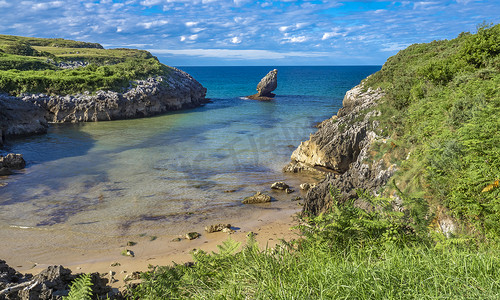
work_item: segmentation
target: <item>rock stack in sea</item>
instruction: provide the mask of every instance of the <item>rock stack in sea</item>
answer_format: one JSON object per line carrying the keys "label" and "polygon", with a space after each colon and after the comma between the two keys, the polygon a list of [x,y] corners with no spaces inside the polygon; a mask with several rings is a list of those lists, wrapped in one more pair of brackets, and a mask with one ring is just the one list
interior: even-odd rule
{"label": "rock stack in sea", "polygon": [[317,214],[328,208],[331,203],[330,187],[338,188],[343,199],[355,198],[357,189],[363,189],[373,191],[384,185],[396,170],[395,165],[388,164],[382,159],[375,161],[369,159],[369,148],[375,142],[383,142],[387,138],[379,136],[376,132],[379,123],[371,117],[379,115],[379,111],[370,109],[382,98],[383,94],[381,90],[365,89],[361,83],[346,93],[343,102],[343,106],[335,117],[322,122],[317,132],[312,135],[309,140],[301,143],[291,156],[291,162],[283,170],[287,172],[319,172],[327,175],[325,179],[307,192],[304,208],[305,212]]}
{"label": "rock stack in sea", "polygon": [[275,69],[271,71],[264,77],[261,80],[258,84],[256,90],[257,88],[258,93],[253,95],[248,96],[249,99],[258,100],[270,100],[276,95],[272,93],[277,87],[277,69]]}

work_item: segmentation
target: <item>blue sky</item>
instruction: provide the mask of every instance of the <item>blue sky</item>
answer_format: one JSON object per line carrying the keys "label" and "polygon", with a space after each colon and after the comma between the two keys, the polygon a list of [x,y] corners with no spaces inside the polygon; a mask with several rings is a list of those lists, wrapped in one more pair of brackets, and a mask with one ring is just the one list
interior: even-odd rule
{"label": "blue sky", "polygon": [[165,0],[35,1],[0,0],[0,33],[5,34],[51,38],[58,37],[100,43],[107,48],[124,47],[147,49],[167,64],[175,66],[205,65],[381,65],[390,56],[411,44],[453,38],[463,31],[475,32],[477,25],[484,21],[496,24],[500,22],[500,0],[400,1],[325,1],[285,0],[281,1],[215,0]]}

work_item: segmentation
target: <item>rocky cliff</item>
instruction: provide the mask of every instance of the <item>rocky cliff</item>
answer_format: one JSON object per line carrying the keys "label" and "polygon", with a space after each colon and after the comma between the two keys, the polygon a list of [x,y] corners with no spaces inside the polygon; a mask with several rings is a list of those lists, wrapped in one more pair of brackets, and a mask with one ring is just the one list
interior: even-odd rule
{"label": "rocky cliff", "polygon": [[309,140],[301,143],[291,156],[291,163],[284,168],[285,172],[320,172],[326,174],[326,178],[307,192],[304,208],[304,212],[317,214],[327,209],[331,203],[331,197],[329,191],[330,187],[338,188],[343,199],[354,198],[358,189],[374,191],[383,186],[396,170],[396,166],[389,163],[384,157],[374,160],[370,154],[370,147],[376,143],[385,143],[387,139],[376,134],[379,123],[373,119],[381,113],[374,108],[384,94],[381,90],[365,89],[362,83],[346,93],[343,102],[343,106],[339,111],[337,115],[321,123],[317,132],[310,136]]}
{"label": "rocky cliff", "polygon": [[47,132],[47,122],[60,123],[69,122],[73,123],[146,117],[174,110],[195,107],[205,103],[206,89],[188,74],[180,70],[173,68],[169,76],[159,76],[133,82],[131,86],[126,92],[122,93],[111,91],[99,91],[94,94],[83,94],[64,96],[51,96],[43,94],[31,94],[20,97],[13,97],[5,95],[0,95],[0,136],[7,136],[22,135]]}
{"label": "rocky cliff", "polygon": [[151,77],[145,80],[139,80],[134,82],[132,87],[124,93],[120,93],[112,91],[98,91],[95,95],[85,94],[66,96],[28,95],[22,98],[23,101],[33,103],[47,111],[47,120],[54,123],[99,121],[145,117],[179,109],[195,107],[205,103],[206,89],[188,74],[173,67],[170,76]]}
{"label": "rocky cliff", "polygon": [[21,99],[3,94],[0,94],[0,147],[3,143],[4,139],[8,136],[25,135],[41,133],[46,133],[48,126],[46,118],[46,111],[32,103],[23,101]]}

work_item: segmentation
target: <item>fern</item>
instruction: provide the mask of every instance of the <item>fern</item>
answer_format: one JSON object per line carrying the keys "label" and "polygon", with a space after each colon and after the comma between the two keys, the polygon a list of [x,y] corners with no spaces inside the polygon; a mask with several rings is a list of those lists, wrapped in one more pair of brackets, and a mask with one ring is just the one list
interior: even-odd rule
{"label": "fern", "polygon": [[240,247],[241,243],[239,242],[237,242],[230,238],[227,239],[227,240],[222,243],[222,245],[217,245],[218,249],[219,247],[219,252],[220,253],[216,254],[222,257],[229,256],[235,253],[238,248]]}
{"label": "fern", "polygon": [[73,281],[70,287],[70,291],[67,297],[63,297],[63,299],[68,300],[91,300],[92,294],[92,285],[91,278],[90,274],[82,274],[82,275]]}

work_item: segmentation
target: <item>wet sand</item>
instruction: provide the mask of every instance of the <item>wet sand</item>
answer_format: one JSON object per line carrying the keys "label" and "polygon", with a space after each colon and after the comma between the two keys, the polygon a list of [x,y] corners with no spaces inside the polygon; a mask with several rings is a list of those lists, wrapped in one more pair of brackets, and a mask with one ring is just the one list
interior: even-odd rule
{"label": "wet sand", "polygon": [[[58,249],[54,245],[68,243],[62,240],[67,238],[53,233],[49,230],[13,227],[3,230],[4,247],[10,248],[7,253],[0,249],[1,256],[10,266],[23,273],[37,274],[50,265],[61,265],[71,269],[75,273],[86,273],[97,272],[107,274],[113,271],[113,278],[118,281],[109,284],[115,288],[122,288],[125,283],[123,279],[134,271],[146,271],[149,265],[171,265],[175,262],[179,264],[192,261],[190,252],[194,249],[199,249],[210,252],[218,250],[217,245],[230,238],[244,244],[250,231],[256,233],[256,239],[262,249],[275,246],[281,239],[290,240],[298,237],[298,231],[291,228],[297,224],[295,215],[301,210],[301,201],[282,200],[267,204],[258,204],[253,206],[255,213],[241,211],[242,215],[234,216],[224,219],[215,219],[198,223],[193,231],[199,232],[201,236],[194,240],[187,240],[181,235],[164,234],[153,237],[147,235],[123,236],[111,241],[107,238],[103,237],[102,243],[93,240],[94,245],[82,246],[77,245],[85,242],[84,237],[75,236],[74,248],[62,247]],[[230,223],[235,232],[231,234],[221,232],[209,233],[204,232],[204,226],[219,223]],[[127,249],[133,251],[135,257],[123,256],[122,251]],[[19,240],[38,246],[26,248]],[[132,246],[127,246],[128,240],[138,243]],[[290,198],[301,195],[297,192],[287,197]],[[179,237],[181,241],[174,241]],[[17,248],[11,247],[17,244]]]}

